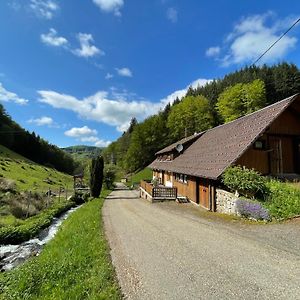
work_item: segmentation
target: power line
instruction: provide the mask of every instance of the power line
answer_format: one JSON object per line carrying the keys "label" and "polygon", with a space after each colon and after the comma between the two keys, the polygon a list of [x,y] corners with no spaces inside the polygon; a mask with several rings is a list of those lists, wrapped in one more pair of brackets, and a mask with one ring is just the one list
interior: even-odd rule
{"label": "power line", "polygon": [[255,65],[262,57],[280,41],[293,27],[297,25],[296,24],[300,22],[300,18],[294,22],[289,28],[289,29],[284,32],[269,48],[254,61],[252,65]]}

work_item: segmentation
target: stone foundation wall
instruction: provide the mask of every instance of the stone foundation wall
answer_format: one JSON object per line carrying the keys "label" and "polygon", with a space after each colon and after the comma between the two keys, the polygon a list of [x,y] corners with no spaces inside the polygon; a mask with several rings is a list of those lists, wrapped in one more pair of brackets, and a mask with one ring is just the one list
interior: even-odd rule
{"label": "stone foundation wall", "polygon": [[216,189],[216,211],[221,213],[230,214],[237,214],[236,203],[238,197],[234,195],[234,194],[221,189]]}

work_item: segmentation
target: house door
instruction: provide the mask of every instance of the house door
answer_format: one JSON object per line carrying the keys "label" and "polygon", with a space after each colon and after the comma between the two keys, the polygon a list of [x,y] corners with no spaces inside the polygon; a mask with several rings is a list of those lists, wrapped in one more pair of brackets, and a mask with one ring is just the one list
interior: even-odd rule
{"label": "house door", "polygon": [[210,196],[209,181],[206,179],[200,179],[199,181],[198,188],[199,204],[205,208],[209,209],[210,207]]}
{"label": "house door", "polygon": [[282,142],[280,138],[276,137],[270,137],[269,140],[269,144],[271,152],[270,153],[270,166],[271,174],[274,175],[281,174],[283,171],[282,151]]}

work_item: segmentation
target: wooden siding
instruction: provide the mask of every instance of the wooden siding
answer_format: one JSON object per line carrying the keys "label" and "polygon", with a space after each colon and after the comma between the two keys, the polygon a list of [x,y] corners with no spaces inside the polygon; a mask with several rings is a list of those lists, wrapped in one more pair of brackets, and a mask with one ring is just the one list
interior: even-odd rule
{"label": "wooden siding", "polygon": [[207,209],[214,211],[215,209],[215,190],[214,183],[210,180],[202,178],[197,178],[192,176],[188,176],[187,183],[182,182],[175,180],[175,175],[170,172],[167,176],[167,172],[159,171],[153,171],[153,175],[160,179],[163,173],[164,181],[172,181],[173,187],[177,188],[177,194],[181,196],[187,197],[190,201],[194,202]]}
{"label": "wooden siding", "polygon": [[283,173],[296,173],[297,171],[296,164],[295,139],[300,136],[300,115],[298,115],[298,108],[293,106],[283,113],[270,127],[267,131],[260,139],[264,141],[266,145],[266,149],[262,150],[256,150],[253,146],[250,148],[237,160],[236,165],[246,166],[248,168],[253,168],[262,174],[270,174],[275,175]]}
{"label": "wooden siding", "polygon": [[173,182],[173,186],[178,188],[177,189],[178,195],[180,195],[188,198],[189,200],[194,202],[197,203],[196,190],[196,179],[193,177],[189,177],[186,183],[179,182],[175,180]]}
{"label": "wooden siding", "polygon": [[293,107],[291,109],[284,112],[283,113],[279,118],[274,121],[267,133],[270,134],[291,135],[296,135],[300,136],[300,117],[299,115],[297,116],[296,112],[292,111]]}
{"label": "wooden siding", "polygon": [[248,168],[253,168],[262,174],[268,174],[269,172],[268,152],[261,150],[257,150],[252,148],[247,151],[237,160],[236,165],[246,166]]}

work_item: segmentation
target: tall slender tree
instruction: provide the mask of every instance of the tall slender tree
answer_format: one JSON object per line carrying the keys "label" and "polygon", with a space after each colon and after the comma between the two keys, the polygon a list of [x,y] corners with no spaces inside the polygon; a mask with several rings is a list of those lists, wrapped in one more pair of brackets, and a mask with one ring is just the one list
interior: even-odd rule
{"label": "tall slender tree", "polygon": [[98,156],[98,157],[92,159],[90,173],[90,188],[91,196],[95,198],[99,197],[101,192],[103,181],[103,177],[104,161],[102,156]]}

